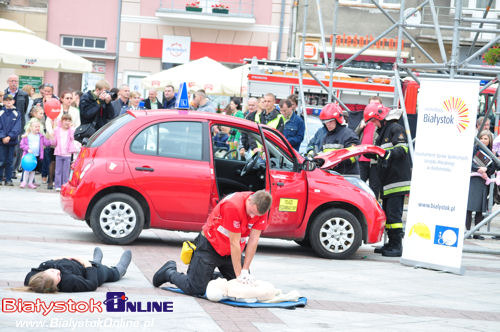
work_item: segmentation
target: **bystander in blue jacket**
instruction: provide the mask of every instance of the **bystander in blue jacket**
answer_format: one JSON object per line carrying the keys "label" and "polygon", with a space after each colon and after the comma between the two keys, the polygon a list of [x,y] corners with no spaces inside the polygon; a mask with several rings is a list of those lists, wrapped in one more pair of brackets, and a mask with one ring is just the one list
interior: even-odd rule
{"label": "bystander in blue jacket", "polygon": [[13,174],[12,170],[13,164],[14,150],[19,141],[18,138],[21,133],[21,118],[24,116],[19,112],[18,112],[14,106],[14,100],[13,96],[9,94],[4,97],[4,106],[0,110],[0,181],[5,177],[5,185],[12,186],[13,184],[11,179]]}
{"label": "bystander in blue jacket", "polygon": [[305,126],[304,122],[294,111],[292,107],[292,103],[289,99],[285,99],[280,101],[279,105],[280,107],[280,111],[284,118],[285,122],[284,126],[283,133],[286,138],[295,150],[299,151],[300,145],[304,138]]}
{"label": "bystander in blue jacket", "polygon": [[304,138],[305,126],[304,122],[300,116],[293,112],[290,118],[285,121],[284,130],[284,134],[287,139],[295,150],[299,151],[299,147]]}

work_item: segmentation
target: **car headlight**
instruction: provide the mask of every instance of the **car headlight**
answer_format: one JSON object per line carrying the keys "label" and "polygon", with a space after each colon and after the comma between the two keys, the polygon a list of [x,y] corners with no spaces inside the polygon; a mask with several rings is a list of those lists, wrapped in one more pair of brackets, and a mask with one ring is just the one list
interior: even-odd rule
{"label": "car headlight", "polygon": [[344,175],[344,178],[353,185],[364,191],[368,193],[375,198],[376,198],[374,193],[367,183],[359,178],[354,176],[348,176]]}

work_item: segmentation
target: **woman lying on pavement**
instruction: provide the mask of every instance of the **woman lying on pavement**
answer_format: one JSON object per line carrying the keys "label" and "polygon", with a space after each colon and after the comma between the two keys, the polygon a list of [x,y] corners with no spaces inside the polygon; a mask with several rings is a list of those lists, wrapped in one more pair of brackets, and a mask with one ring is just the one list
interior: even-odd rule
{"label": "woman lying on pavement", "polygon": [[93,261],[89,261],[81,258],[64,258],[49,260],[44,262],[37,268],[32,268],[25,278],[24,285],[27,286],[25,290],[30,290],[39,293],[70,292],[79,292],[94,291],[105,282],[115,282],[122,278],[125,274],[131,259],[131,251],[127,250],[123,253],[119,261],[115,267],[111,267],[101,264],[103,255],[100,247],[94,249]]}

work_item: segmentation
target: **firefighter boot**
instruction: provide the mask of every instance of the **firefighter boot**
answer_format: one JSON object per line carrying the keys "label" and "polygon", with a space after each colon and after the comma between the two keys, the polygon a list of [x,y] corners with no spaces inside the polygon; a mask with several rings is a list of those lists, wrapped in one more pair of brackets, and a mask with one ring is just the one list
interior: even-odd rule
{"label": "firefighter boot", "polygon": [[388,248],[382,251],[382,256],[393,257],[401,257],[402,255],[402,243],[403,233],[402,229],[390,229],[389,231],[388,229],[389,243]]}
{"label": "firefighter boot", "polygon": [[387,242],[382,245],[384,246],[377,247],[374,249],[374,253],[376,253],[380,254],[385,250],[389,249],[389,242]]}

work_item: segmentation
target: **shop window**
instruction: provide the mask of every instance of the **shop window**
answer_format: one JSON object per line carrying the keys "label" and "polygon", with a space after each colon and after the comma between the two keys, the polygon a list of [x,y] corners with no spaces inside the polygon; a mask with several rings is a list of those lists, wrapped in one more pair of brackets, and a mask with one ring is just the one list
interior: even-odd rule
{"label": "shop window", "polygon": [[106,39],[100,38],[79,37],[73,36],[61,36],[61,46],[65,48],[87,49],[88,50],[105,50],[106,46]]}

